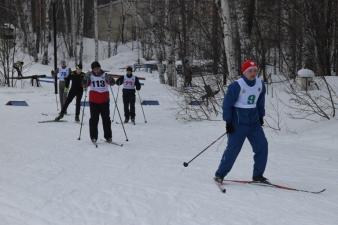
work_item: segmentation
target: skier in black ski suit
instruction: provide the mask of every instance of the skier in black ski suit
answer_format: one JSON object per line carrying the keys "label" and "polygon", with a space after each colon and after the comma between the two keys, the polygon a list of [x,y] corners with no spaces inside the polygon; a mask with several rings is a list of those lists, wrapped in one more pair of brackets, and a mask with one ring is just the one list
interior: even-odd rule
{"label": "skier in black ski suit", "polygon": [[66,114],[67,110],[67,109],[69,105],[76,96],[76,106],[75,121],[78,122],[80,121],[79,117],[80,113],[80,105],[83,93],[83,85],[85,73],[82,72],[82,64],[78,64],[76,67],[76,70],[71,73],[66,79],[65,77],[65,87],[66,91],[68,90],[70,83],[71,80],[72,84],[69,93],[65,102],[58,117],[55,118],[56,122],[63,118],[64,114]]}
{"label": "skier in black ski suit", "polygon": [[116,82],[117,85],[123,85],[123,97],[124,109],[125,121],[123,122],[128,123],[130,118],[133,123],[135,123],[135,103],[136,99],[135,94],[135,87],[138,92],[141,88],[141,85],[139,81],[139,78],[133,75],[132,72],[133,71],[131,67],[126,68],[127,73],[125,76],[121,76]]}

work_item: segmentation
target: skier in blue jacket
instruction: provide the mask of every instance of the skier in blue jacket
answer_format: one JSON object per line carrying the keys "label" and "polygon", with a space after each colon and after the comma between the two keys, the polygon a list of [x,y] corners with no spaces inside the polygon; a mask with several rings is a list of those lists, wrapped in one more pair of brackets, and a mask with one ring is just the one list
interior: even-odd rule
{"label": "skier in blue jacket", "polygon": [[268,182],[268,179],[263,176],[267,164],[268,148],[268,143],[263,130],[262,127],[264,123],[263,117],[265,116],[265,87],[263,81],[257,77],[258,68],[255,62],[247,59],[241,66],[242,77],[229,85],[223,104],[223,119],[226,123],[226,131],[228,135],[228,142],[219,166],[215,174],[214,180],[219,183],[222,183],[224,178],[230,171],[247,137],[253,149],[254,155],[253,181],[258,182]]}

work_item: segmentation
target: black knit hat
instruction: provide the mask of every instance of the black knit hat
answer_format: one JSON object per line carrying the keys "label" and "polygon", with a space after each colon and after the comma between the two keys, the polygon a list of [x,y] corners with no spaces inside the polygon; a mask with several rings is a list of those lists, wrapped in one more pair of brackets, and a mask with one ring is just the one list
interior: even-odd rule
{"label": "black knit hat", "polygon": [[98,61],[94,61],[91,65],[91,67],[92,69],[100,67],[98,68],[102,67],[101,66]]}
{"label": "black knit hat", "polygon": [[131,71],[132,73],[133,70],[131,66],[128,66],[126,70],[127,71]]}
{"label": "black knit hat", "polygon": [[81,63],[80,63],[76,65],[76,69],[82,69],[83,67]]}

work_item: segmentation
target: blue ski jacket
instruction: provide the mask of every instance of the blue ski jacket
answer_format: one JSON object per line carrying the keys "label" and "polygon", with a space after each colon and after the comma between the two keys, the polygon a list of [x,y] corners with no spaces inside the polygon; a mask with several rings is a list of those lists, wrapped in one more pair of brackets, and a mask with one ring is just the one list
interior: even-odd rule
{"label": "blue ski jacket", "polygon": [[[240,86],[236,80],[231,84],[230,84],[224,98],[223,105],[223,120],[234,125],[255,125],[259,124],[260,118],[262,119],[265,115],[265,96],[266,90],[263,80],[262,88],[262,92],[261,92],[257,101],[256,108],[252,108],[246,109],[242,108],[238,108],[234,106],[239,96],[241,90]],[[245,76],[241,76],[250,87],[255,86],[256,80],[251,80],[253,81],[248,80]]]}

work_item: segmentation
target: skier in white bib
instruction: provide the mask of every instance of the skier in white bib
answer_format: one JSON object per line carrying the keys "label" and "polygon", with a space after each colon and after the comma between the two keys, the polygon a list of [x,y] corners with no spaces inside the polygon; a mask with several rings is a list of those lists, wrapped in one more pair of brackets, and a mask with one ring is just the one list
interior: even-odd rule
{"label": "skier in white bib", "polygon": [[85,85],[84,86],[85,88],[89,87],[89,96],[90,112],[89,127],[90,133],[90,137],[93,143],[96,143],[98,138],[98,124],[100,115],[101,115],[105,141],[112,143],[112,135],[110,115],[110,110],[109,85],[114,86],[115,82],[114,78],[103,71],[99,62],[95,61],[91,65],[92,71],[86,74],[84,81]]}
{"label": "skier in white bib", "polygon": [[[58,68],[57,71],[57,77],[59,81],[58,83],[59,87],[59,96],[61,108],[63,108],[66,101],[67,96],[68,92],[68,88],[66,88],[65,80],[71,73],[71,69],[67,67],[66,61],[62,60],[61,63],[61,68]],[[64,113],[67,114],[67,112]]]}
{"label": "skier in white bib", "polygon": [[257,77],[258,68],[255,62],[250,60],[247,60],[242,64],[241,69],[243,76],[229,86],[223,102],[223,119],[226,123],[226,129],[228,136],[228,140],[227,147],[224,153],[219,166],[215,174],[214,180],[219,183],[222,183],[224,178],[230,171],[247,137],[253,149],[254,155],[253,181],[258,182],[268,182],[268,179],[263,176],[267,164],[268,148],[268,143],[262,127],[264,123],[263,117],[265,116],[265,87],[263,81]]}
{"label": "skier in white bib", "polygon": [[125,76],[121,76],[116,82],[117,85],[123,85],[123,97],[124,109],[125,121],[123,122],[128,123],[130,118],[133,124],[135,124],[135,115],[136,117],[135,110],[135,103],[136,99],[135,94],[135,88],[138,92],[141,88],[141,85],[138,78],[132,74],[133,69],[130,67],[127,68],[127,73]]}

